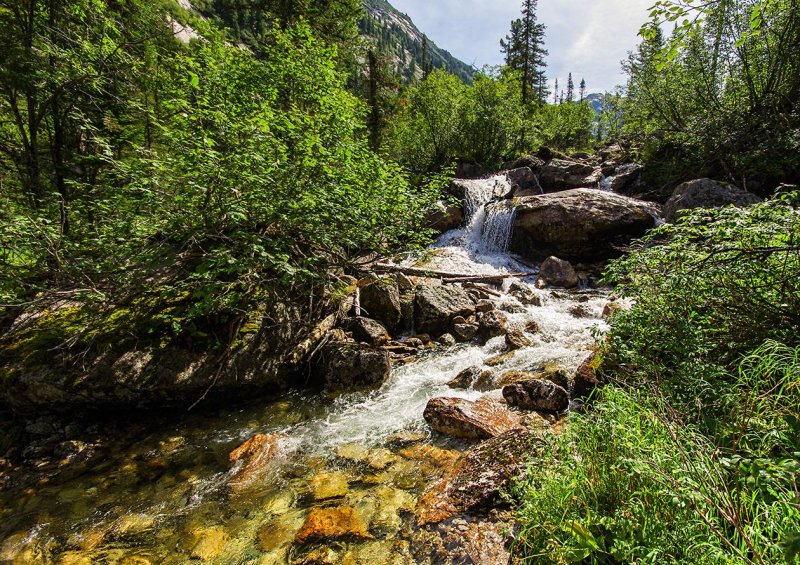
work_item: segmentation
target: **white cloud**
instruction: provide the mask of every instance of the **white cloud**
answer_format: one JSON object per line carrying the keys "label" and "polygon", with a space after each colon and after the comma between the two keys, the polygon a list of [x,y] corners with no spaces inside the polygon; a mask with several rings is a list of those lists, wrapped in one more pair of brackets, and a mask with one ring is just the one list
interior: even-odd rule
{"label": "white cloud", "polygon": [[[538,19],[547,26],[546,46],[549,52],[547,73],[551,80],[558,77],[561,84],[566,85],[567,73],[572,72],[576,85],[585,77],[590,92],[609,90],[624,82],[619,63],[638,44],[637,32],[654,0],[539,0]],[[466,62],[480,67],[486,64],[500,64],[502,60],[498,41],[507,34],[512,19],[519,17],[521,2],[517,0],[390,0],[396,8],[409,14],[419,28],[440,46]]]}

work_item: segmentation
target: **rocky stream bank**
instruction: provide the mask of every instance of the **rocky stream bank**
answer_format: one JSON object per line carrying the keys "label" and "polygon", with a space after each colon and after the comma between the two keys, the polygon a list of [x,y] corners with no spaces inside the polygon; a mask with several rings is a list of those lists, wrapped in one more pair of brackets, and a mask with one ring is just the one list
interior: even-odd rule
{"label": "rocky stream bank", "polygon": [[[547,433],[557,433],[570,411],[578,408],[597,383],[594,371],[596,334],[604,332],[607,317],[625,306],[596,284],[604,259],[619,254],[623,246],[662,221],[661,205],[634,198],[638,168],[601,157],[577,156],[567,159],[531,156],[490,178],[454,181],[453,200],[443,201],[433,222],[445,233],[425,256],[374,265],[366,276],[351,278],[341,307],[306,333],[280,333],[274,323],[255,328],[244,349],[257,354],[229,358],[216,376],[203,370],[204,363],[177,355],[154,379],[150,369],[163,352],[141,364],[142,351],[133,348],[59,376],[62,361],[37,357],[32,365],[5,352],[2,399],[29,416],[18,432],[28,440],[25,449],[12,447],[0,461],[0,563],[187,563],[502,563],[510,560],[515,524],[503,495]],[[133,426],[123,419],[107,424],[73,422],[67,412],[86,405],[172,407],[211,385],[235,389],[238,382],[246,392],[275,388],[276,398]],[[675,216],[681,208],[747,202],[735,189],[706,179],[680,186],[666,207]],[[7,343],[30,327],[33,313],[24,311],[3,336]],[[61,414],[36,416],[36,412],[63,398]],[[142,382],[152,393],[145,401],[132,395]],[[98,394],[84,387],[103,381]],[[264,320],[293,314],[263,313]]]}

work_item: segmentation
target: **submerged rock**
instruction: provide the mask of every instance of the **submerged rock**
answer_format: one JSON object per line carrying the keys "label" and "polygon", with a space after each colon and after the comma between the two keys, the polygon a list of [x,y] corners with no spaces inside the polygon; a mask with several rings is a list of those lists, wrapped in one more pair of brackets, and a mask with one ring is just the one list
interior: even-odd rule
{"label": "submerged rock", "polygon": [[338,470],[333,472],[323,472],[316,475],[310,480],[310,487],[315,500],[320,501],[335,498],[345,497],[349,490],[349,476],[345,473]]}
{"label": "submerged rock", "polygon": [[482,443],[466,452],[442,479],[428,488],[420,498],[417,508],[417,522],[420,526],[440,522],[461,513],[487,508],[500,502],[500,494],[521,471],[534,449],[538,435],[534,432],[525,430],[512,430]]}
{"label": "submerged rock", "polygon": [[300,544],[312,541],[324,541],[345,538],[372,539],[372,535],[368,531],[367,526],[362,518],[353,507],[341,506],[333,508],[312,508],[302,527],[295,537],[295,541]]}
{"label": "submerged rock", "polygon": [[458,316],[467,317],[475,313],[475,304],[467,292],[459,286],[450,284],[446,285],[435,285],[422,283],[416,287],[414,307],[415,330],[419,333],[426,333],[434,335],[440,335],[448,331],[453,320]]}
{"label": "submerged rock", "polygon": [[526,336],[522,330],[518,329],[515,329],[508,332],[505,337],[506,344],[507,348],[511,351],[517,350],[533,346],[533,340]]}
{"label": "submerged rock", "polygon": [[664,215],[667,222],[675,222],[682,211],[700,208],[718,208],[730,205],[741,207],[758,203],[762,200],[755,195],[730,184],[720,182],[709,179],[696,179],[679,185],[664,206]]}
{"label": "submerged rock", "polygon": [[531,260],[540,260],[552,255],[571,260],[596,260],[620,255],[619,247],[629,244],[633,239],[641,236],[656,225],[660,212],[658,205],[595,189],[582,188],[553,194],[523,198],[515,209],[514,236],[512,240],[512,250]]}
{"label": "submerged rock", "polygon": [[229,459],[232,463],[241,463],[241,465],[229,481],[229,485],[234,493],[241,491],[257,480],[266,470],[269,464],[278,453],[278,443],[279,437],[275,435],[257,434],[250,438],[237,448],[230,452]]}
{"label": "submerged rock", "polygon": [[512,412],[508,407],[499,400],[488,397],[484,397],[474,402],[458,398],[434,398],[429,401],[424,412],[424,418],[433,429],[441,433],[455,437],[469,439],[483,439],[498,436],[510,430],[524,427],[520,414]]}
{"label": "submerged rock", "polygon": [[216,526],[203,529],[195,533],[197,540],[191,550],[190,556],[194,559],[198,559],[202,561],[212,561],[222,553],[228,540],[228,536],[222,527]]}
{"label": "submerged rock", "polygon": [[477,366],[473,366],[463,370],[450,381],[446,384],[451,388],[458,389],[472,389],[482,391],[491,390],[493,375],[492,371],[484,370]]}

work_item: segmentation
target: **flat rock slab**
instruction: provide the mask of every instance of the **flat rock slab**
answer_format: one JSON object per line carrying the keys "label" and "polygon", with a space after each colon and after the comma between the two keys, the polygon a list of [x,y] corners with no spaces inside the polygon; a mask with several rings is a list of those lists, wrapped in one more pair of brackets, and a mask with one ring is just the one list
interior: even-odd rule
{"label": "flat rock slab", "polygon": [[367,526],[362,518],[354,508],[346,506],[331,508],[312,508],[302,527],[295,537],[295,541],[300,544],[316,540],[321,541],[345,538],[373,539],[368,531]]}
{"label": "flat rock slab", "polygon": [[424,412],[424,418],[434,430],[449,436],[467,439],[483,439],[495,437],[512,430],[524,428],[523,418],[521,414],[512,411],[503,402],[496,398],[486,396],[474,402],[460,398],[434,398],[430,400]]}
{"label": "flat rock slab", "polygon": [[523,469],[537,442],[538,433],[530,430],[513,430],[482,443],[466,452],[443,478],[429,487],[420,498],[417,508],[417,522],[419,526],[441,522],[459,514],[489,508],[498,502],[500,495]]}

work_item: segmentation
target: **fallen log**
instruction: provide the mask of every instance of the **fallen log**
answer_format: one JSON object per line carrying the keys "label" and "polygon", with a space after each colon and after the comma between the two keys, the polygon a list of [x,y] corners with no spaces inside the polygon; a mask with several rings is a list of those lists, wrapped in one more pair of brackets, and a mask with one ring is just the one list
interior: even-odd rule
{"label": "fallen log", "polygon": [[466,288],[478,291],[478,292],[487,295],[485,296],[498,297],[496,298],[502,297],[502,293],[480,286],[478,284],[467,282],[462,285]]}
{"label": "fallen log", "polygon": [[514,273],[498,275],[481,275],[450,273],[421,268],[405,267],[383,264],[377,264],[372,267],[376,272],[393,273],[401,273],[410,276],[414,276],[426,278],[438,278],[450,283],[465,282],[484,282],[501,281],[508,278],[524,278],[535,275],[535,273]]}

